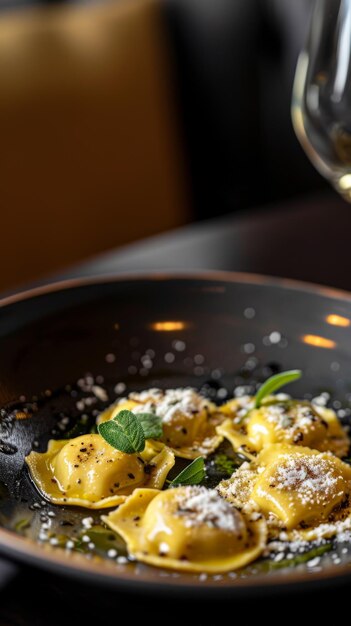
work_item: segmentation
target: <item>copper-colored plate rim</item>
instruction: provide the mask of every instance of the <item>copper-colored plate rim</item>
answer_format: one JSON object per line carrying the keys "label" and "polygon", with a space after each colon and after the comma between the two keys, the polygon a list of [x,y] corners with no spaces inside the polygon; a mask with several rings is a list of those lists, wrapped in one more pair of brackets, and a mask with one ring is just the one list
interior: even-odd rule
{"label": "copper-colored plate rim", "polygon": [[51,570],[58,574],[67,574],[99,584],[115,585],[127,587],[138,587],[144,591],[154,590],[158,592],[161,587],[169,591],[178,591],[202,592],[208,594],[209,590],[215,593],[235,593],[235,589],[242,596],[246,592],[251,592],[261,590],[267,592],[272,587],[276,593],[278,585],[282,590],[292,590],[303,583],[305,589],[306,584],[317,584],[318,588],[323,583],[337,583],[342,579],[349,578],[351,574],[350,565],[344,566],[331,565],[323,571],[307,573],[290,571],[286,577],[278,574],[268,575],[264,574],[243,579],[238,578],[230,581],[224,579],[217,581],[210,578],[202,582],[196,577],[186,577],[186,581],[182,575],[177,578],[162,578],[159,574],[159,570],[145,569],[142,574],[136,575],[131,567],[117,566],[115,570],[108,564],[87,559],[80,554],[68,553],[63,550],[46,545],[42,547],[33,541],[16,535],[4,529],[0,529],[0,550],[3,555],[12,557],[17,561],[24,562]]}
{"label": "copper-colored plate rim", "polygon": [[286,289],[296,290],[334,299],[341,299],[351,302],[351,292],[323,285],[292,279],[252,273],[206,270],[190,271],[154,271],[142,272],[138,271],[117,273],[110,275],[95,275],[91,277],[65,279],[18,292],[0,299],[0,307],[4,307],[21,301],[60,291],[93,285],[145,280],[169,281],[176,280],[193,280],[214,281],[268,286]]}
{"label": "copper-colored plate rim", "polygon": [[[150,569],[137,576],[128,568],[117,566],[115,570],[103,562],[88,560],[80,555],[72,554],[48,546],[44,547],[32,541],[17,535],[0,527],[0,552],[7,557],[55,571],[61,574],[66,574],[103,584],[138,588],[149,591],[158,590],[162,587],[169,592],[212,593],[216,595],[224,593],[243,595],[261,590],[267,593],[270,589],[278,592],[277,586],[281,589],[293,591],[297,588],[324,584],[334,584],[351,577],[351,564],[339,565],[331,565],[321,571],[308,573],[292,571],[285,577],[278,573],[258,575],[243,579],[223,580],[215,581],[210,578],[202,582],[195,577],[163,579],[157,572]],[[0,300],[1,308],[26,300],[61,291],[87,286],[146,280],[168,281],[177,280],[193,280],[214,281],[255,285],[295,290],[333,299],[343,300],[351,303],[351,293],[341,290],[296,280],[246,273],[217,271],[175,272],[131,272],[112,275],[101,275],[85,278],[75,278],[48,284],[23,291]]]}

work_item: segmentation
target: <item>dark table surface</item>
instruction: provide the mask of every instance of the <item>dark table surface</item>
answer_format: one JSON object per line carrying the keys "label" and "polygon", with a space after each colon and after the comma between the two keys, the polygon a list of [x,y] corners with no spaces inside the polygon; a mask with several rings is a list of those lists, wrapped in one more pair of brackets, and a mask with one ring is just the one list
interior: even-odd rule
{"label": "dark table surface", "polygon": [[351,290],[351,263],[350,259],[351,237],[351,206],[331,191],[322,195],[299,198],[282,204],[239,215],[225,217],[196,224],[145,240],[94,258],[67,270],[55,278],[68,278],[103,274],[110,275],[121,272],[163,270],[203,270],[207,269],[250,272],[303,280]]}
{"label": "dark table surface", "polygon": [[[252,272],[303,280],[351,290],[351,207],[331,192],[322,196],[304,197],[276,207],[261,209],[253,213],[227,217],[209,222],[199,223],[122,248],[89,260],[49,278],[50,282],[67,278],[117,274],[123,272],[180,270],[185,271],[208,269]],[[0,562],[0,624],[46,626],[67,623],[103,623],[103,620],[119,619],[119,605],[134,602],[128,596],[82,586],[73,581],[61,579],[45,572]],[[160,598],[140,597],[133,609],[133,617],[151,618],[150,610],[161,619],[158,609]],[[313,611],[314,619],[321,604],[318,592],[310,593],[307,611]],[[345,596],[345,589],[338,588],[328,592],[329,599],[340,604]],[[262,598],[255,610],[260,611],[271,608],[271,598]],[[204,622],[207,607],[197,600],[194,607]],[[182,600],[180,616],[185,617],[189,602]],[[170,600],[176,607],[178,601]],[[69,608],[74,600],[75,608]]]}

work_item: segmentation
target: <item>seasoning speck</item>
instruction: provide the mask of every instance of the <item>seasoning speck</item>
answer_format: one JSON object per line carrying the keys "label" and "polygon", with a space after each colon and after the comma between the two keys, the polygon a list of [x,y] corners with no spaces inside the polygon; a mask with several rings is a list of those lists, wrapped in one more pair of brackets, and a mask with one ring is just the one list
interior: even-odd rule
{"label": "seasoning speck", "polygon": [[110,558],[116,558],[118,553],[117,550],[113,549],[109,549],[107,552],[107,556]]}
{"label": "seasoning speck", "polygon": [[127,558],[123,556],[119,556],[118,558],[117,556],[117,560],[116,558],[118,564],[124,564],[128,563],[128,559]]}
{"label": "seasoning speck", "polygon": [[59,544],[59,541],[57,537],[52,537],[51,539],[50,537],[49,543],[54,546]]}
{"label": "seasoning speck", "polygon": [[107,353],[105,357],[105,361],[108,363],[114,363],[116,361],[116,357],[115,354],[111,353]]}
{"label": "seasoning speck", "polygon": [[307,567],[312,568],[318,566],[320,562],[320,557],[316,557],[307,562]]}
{"label": "seasoning speck", "polygon": [[91,517],[86,517],[82,519],[82,524],[84,528],[89,529],[91,528],[94,522],[93,518]]}

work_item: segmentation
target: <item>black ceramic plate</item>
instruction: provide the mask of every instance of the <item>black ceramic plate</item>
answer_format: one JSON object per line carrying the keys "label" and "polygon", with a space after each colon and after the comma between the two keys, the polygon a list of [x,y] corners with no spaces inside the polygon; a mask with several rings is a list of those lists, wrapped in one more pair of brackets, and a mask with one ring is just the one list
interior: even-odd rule
{"label": "black ceramic plate", "polygon": [[[328,392],[331,403],[347,421],[350,412],[351,388],[351,296],[346,293],[305,284],[247,275],[213,273],[192,275],[158,275],[89,281],[75,281],[39,289],[3,300],[0,305],[0,468],[2,480],[0,506],[0,551],[3,555],[64,574],[120,588],[127,586],[152,590],[162,586],[170,591],[195,594],[242,594],[272,589],[338,582],[350,576],[351,553],[347,544],[340,544],[322,558],[314,568],[305,564],[267,571],[258,564],[233,577],[226,575],[203,579],[191,574],[177,574],[133,563],[125,564],[95,556],[94,551],[82,554],[35,540],[49,516],[51,527],[66,538],[90,511],[80,509],[55,507],[44,503],[32,485],[24,466],[24,457],[31,449],[44,450],[49,438],[78,434],[87,426],[80,420],[83,412],[89,425],[97,412],[125,391],[150,387],[196,386],[223,400],[239,385],[248,386],[281,369],[302,368],[304,377],[288,389],[297,397]],[[92,404],[86,404],[82,412],[80,401],[92,395],[82,390],[82,377],[92,375],[99,388]]]}

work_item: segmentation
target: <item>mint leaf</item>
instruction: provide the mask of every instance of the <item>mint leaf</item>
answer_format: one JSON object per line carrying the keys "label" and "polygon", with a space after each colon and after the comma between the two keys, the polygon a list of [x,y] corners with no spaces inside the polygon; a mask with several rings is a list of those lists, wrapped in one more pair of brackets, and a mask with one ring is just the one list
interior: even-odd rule
{"label": "mint leaf", "polygon": [[163,432],[162,423],[162,418],[153,413],[138,413],[137,416],[141,424],[144,434],[145,439],[158,439],[162,436]]}
{"label": "mint leaf", "polygon": [[205,468],[204,457],[198,457],[177,475],[171,482],[169,486],[174,487],[182,485],[196,485],[202,482],[206,475]]}
{"label": "mint leaf", "polygon": [[138,417],[128,410],[122,410],[113,419],[98,425],[98,432],[111,446],[125,453],[130,454],[143,451],[145,447],[145,438],[143,429]]}
{"label": "mint leaf", "polygon": [[288,384],[300,378],[301,378],[302,374],[301,370],[290,370],[275,375],[269,378],[263,383],[255,397],[255,408],[259,408],[264,398],[265,397],[271,394],[287,384]]}

